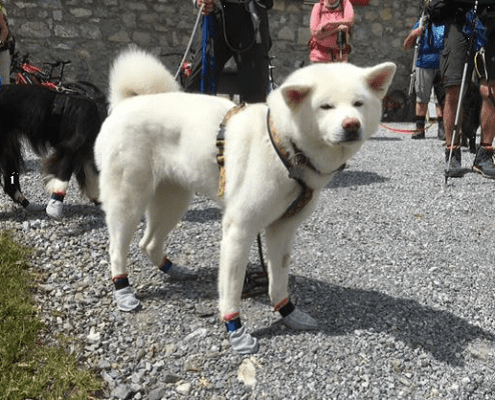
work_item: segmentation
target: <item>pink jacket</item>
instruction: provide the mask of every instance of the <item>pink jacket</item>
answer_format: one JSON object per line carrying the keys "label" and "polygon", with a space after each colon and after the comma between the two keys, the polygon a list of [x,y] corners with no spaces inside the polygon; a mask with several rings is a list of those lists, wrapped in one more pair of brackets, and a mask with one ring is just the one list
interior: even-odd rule
{"label": "pink jacket", "polygon": [[[314,62],[331,62],[332,58],[331,49],[338,50],[337,39],[337,33],[336,28],[340,25],[346,25],[351,28],[355,20],[353,7],[349,0],[342,0],[342,6],[334,10],[327,9],[322,2],[318,3],[313,6],[310,23],[310,27],[312,38],[310,42],[310,60]],[[328,28],[321,31],[321,27],[331,24]],[[333,30],[335,33],[329,35]]]}

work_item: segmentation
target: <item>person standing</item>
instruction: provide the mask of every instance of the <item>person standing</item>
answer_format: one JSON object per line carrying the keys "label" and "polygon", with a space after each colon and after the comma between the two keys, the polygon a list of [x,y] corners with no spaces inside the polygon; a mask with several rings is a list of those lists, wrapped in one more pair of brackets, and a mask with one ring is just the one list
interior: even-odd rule
{"label": "person standing", "polygon": [[[193,0],[193,4],[199,7],[203,6],[203,15],[212,15],[213,19],[207,49],[208,56],[213,59],[213,67],[205,78],[208,81],[206,87],[210,87],[211,83],[216,84],[225,65],[232,56],[237,66],[237,76],[241,87],[240,100],[250,103],[264,102],[269,91],[269,57],[268,53],[271,46],[267,11],[273,7],[273,0]],[[200,86],[203,61],[202,56],[202,43],[200,42],[195,52],[190,74],[184,80],[184,88],[186,92],[200,92]],[[203,18],[203,29],[205,29],[205,18]]]}
{"label": "person standing", "polygon": [[436,106],[438,129],[438,138],[443,141],[445,138],[443,119],[443,112],[442,107],[445,95],[441,81],[440,64],[440,58],[444,43],[445,26],[433,24],[429,22],[423,23],[421,27],[418,21],[404,42],[404,49],[411,49],[419,37],[417,52],[417,58],[415,68],[415,81],[416,103],[415,108],[417,133],[412,135],[412,139],[425,139],[425,129],[426,117],[431,94],[433,88],[437,100]]}
{"label": "person standing", "polygon": [[2,85],[9,84],[10,82],[11,55],[10,50],[11,40],[12,36],[7,22],[6,13],[2,2],[0,2],[0,77]]}
{"label": "person standing", "polygon": [[[448,2],[431,0],[427,9],[431,20],[435,23],[444,23],[446,27],[445,47],[442,53],[440,66],[446,92],[444,111],[444,119],[447,147],[445,151],[445,177],[460,177],[464,175],[461,162],[460,136],[455,126],[455,118],[460,95],[460,91],[465,63],[470,66],[469,73],[465,76],[471,77],[474,49],[469,49],[472,23],[468,16],[473,14],[475,4],[478,6],[476,10],[484,29],[487,40],[484,49],[484,57],[477,57],[478,66],[476,70],[480,83],[480,92],[482,99],[482,103],[480,115],[481,129],[481,143],[478,149],[471,169],[485,177],[495,179],[495,167],[493,159],[494,151],[493,142],[495,134],[495,0],[452,0]],[[469,53],[471,59],[465,59]],[[452,141],[454,130],[456,134]]]}
{"label": "person standing", "polygon": [[334,62],[336,61],[347,62],[350,50],[349,39],[351,29],[355,21],[354,10],[350,0],[321,0],[313,6],[310,23],[310,28],[311,38],[309,43],[310,51],[309,57],[312,62]]}

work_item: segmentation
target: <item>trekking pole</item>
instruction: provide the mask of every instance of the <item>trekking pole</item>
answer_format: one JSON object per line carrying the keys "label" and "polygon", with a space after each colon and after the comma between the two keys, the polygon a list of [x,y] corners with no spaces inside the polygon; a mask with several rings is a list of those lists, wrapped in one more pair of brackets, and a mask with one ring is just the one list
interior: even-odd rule
{"label": "trekking pole", "polygon": [[337,36],[337,42],[339,50],[339,61],[342,61],[343,55],[343,51],[344,47],[346,44],[346,35],[344,31],[340,30],[339,29]]}
{"label": "trekking pole", "polygon": [[174,77],[177,81],[177,79],[180,73],[182,66],[184,63],[191,49],[193,40],[196,35],[200,20],[201,20],[202,13],[204,6],[204,4],[202,4],[198,11],[198,12],[194,27],[187,46],[183,57],[179,65],[179,67]]}
{"label": "trekking pole", "polygon": [[458,102],[456,110],[455,118],[450,147],[449,156],[447,163],[447,169],[445,175],[445,185],[447,185],[449,170],[450,172],[450,165],[452,157],[453,149],[455,138],[458,132],[459,126],[459,122],[462,104],[466,82],[467,74],[473,46],[475,35],[475,22],[477,14],[477,11],[479,0],[475,0],[473,12],[473,16],[471,24],[471,34],[468,40],[468,46],[466,54],[466,60],[464,64],[463,72],[462,76]]}
{"label": "trekking pole", "polygon": [[203,23],[202,46],[202,65],[200,87],[200,93],[206,93],[206,81],[208,78],[209,86],[209,94],[215,94],[216,91],[213,73],[214,73],[214,69],[215,63],[213,51],[213,43],[211,43],[211,55],[208,54],[208,44],[212,38],[213,28],[213,15],[209,14],[209,15],[204,16]]}
{"label": "trekking pole", "polygon": [[[408,95],[411,96],[414,90],[416,74],[416,65],[418,58],[419,49],[419,45],[422,35],[416,38],[414,52],[412,65],[410,77],[410,83],[409,88]],[[423,6],[422,12],[419,21],[418,29],[424,26],[425,18],[425,12],[429,1],[426,0]]]}

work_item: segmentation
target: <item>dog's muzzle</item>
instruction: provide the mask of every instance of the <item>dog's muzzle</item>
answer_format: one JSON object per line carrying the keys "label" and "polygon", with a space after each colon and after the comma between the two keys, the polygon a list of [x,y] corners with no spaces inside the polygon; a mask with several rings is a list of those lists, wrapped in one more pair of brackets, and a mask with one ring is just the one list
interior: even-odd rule
{"label": "dog's muzzle", "polygon": [[343,143],[350,142],[358,141],[362,139],[361,130],[361,125],[360,121],[356,118],[346,118],[342,124],[342,131],[341,135],[339,142]]}

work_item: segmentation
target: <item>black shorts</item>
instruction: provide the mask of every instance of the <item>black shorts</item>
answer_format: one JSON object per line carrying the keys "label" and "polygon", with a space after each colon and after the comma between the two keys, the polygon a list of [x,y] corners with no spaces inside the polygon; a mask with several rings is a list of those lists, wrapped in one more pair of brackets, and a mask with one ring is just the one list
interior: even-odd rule
{"label": "black shorts", "polygon": [[[462,32],[462,26],[453,23],[448,26],[444,46],[441,57],[440,66],[444,87],[460,86],[461,84],[467,53],[468,39]],[[495,23],[489,23],[487,29],[487,36],[488,40],[485,46],[485,63],[478,53],[476,57],[476,69],[479,77],[488,80],[495,80]],[[473,63],[469,63],[466,78],[470,78],[473,70]]]}

